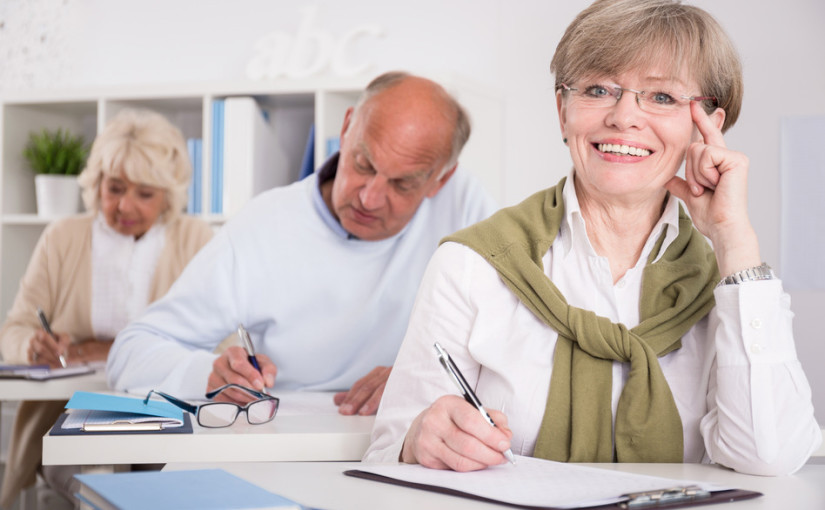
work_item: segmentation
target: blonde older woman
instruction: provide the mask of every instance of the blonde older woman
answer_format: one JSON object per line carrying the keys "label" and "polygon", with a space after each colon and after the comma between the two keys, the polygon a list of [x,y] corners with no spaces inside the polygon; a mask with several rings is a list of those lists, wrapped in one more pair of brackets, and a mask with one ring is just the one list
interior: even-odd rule
{"label": "blonde older woman", "polygon": [[[574,169],[557,185],[448,238],[435,253],[422,282],[406,336],[385,390],[366,460],[415,462],[439,469],[471,470],[505,462],[504,451],[568,462],[715,462],[745,473],[780,476],[797,470],[822,441],[813,413],[810,389],[795,353],[789,301],[778,278],[762,260],[746,206],[748,158],[727,148],[722,133],[736,121],[742,98],[741,67],[733,46],[720,26],[706,11],[671,0],[599,0],[578,15],[561,39],[550,67],[556,77],[556,98],[563,142],[568,145]],[[449,352],[499,427],[489,427],[477,410],[458,397],[436,358],[433,343],[438,342]],[[684,178],[676,176],[684,162]]]}
{"label": "blonde older woman", "polygon": [[[86,167],[79,178],[88,213],[55,221],[46,228],[36,247],[9,315],[0,332],[0,347],[5,362],[59,365],[59,356],[63,355],[69,364],[105,360],[114,337],[128,322],[166,292],[191,258],[212,236],[212,229],[204,222],[181,214],[186,204],[191,168],[184,139],[180,131],[162,116],[150,111],[129,109],[116,115],[94,141]],[[20,489],[34,482],[35,471],[40,461],[40,439],[62,411],[63,402],[23,402],[17,414],[0,500],[3,507],[11,505]],[[51,322],[57,341],[42,330],[34,313],[40,306]]]}

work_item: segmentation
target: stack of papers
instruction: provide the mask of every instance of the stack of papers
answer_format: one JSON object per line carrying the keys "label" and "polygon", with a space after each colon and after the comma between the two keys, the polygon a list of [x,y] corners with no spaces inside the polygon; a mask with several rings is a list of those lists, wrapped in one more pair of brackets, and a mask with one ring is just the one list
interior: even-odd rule
{"label": "stack of papers", "polygon": [[127,431],[158,430],[184,426],[184,420],[183,411],[170,403],[150,399],[145,405],[141,399],[105,394],[79,391],[74,393],[65,407],[71,410],[66,418],[61,423],[61,429],[89,431]]}
{"label": "stack of papers", "polygon": [[47,365],[34,365],[30,366],[22,365],[0,365],[0,378],[26,379],[43,381],[58,378],[75,376],[93,373],[96,369],[93,367],[84,365],[64,368],[51,368]]}

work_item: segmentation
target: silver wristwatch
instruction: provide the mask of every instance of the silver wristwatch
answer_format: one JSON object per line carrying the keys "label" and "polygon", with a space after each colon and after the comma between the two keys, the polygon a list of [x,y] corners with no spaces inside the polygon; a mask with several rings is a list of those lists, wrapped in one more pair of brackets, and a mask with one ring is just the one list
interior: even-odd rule
{"label": "silver wristwatch", "polygon": [[736,272],[722,279],[717,286],[737,284],[749,281],[770,280],[775,278],[774,273],[770,266],[763,262],[760,266],[755,267]]}

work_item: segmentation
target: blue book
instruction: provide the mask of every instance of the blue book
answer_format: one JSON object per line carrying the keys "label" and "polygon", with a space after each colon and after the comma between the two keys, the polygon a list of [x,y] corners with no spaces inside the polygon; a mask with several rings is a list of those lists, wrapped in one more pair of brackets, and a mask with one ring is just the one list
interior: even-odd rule
{"label": "blue book", "polygon": [[314,124],[310,126],[309,133],[306,144],[299,175],[299,181],[310,175],[314,172],[315,162],[314,163],[315,142],[315,133]]}
{"label": "blue book", "polygon": [[203,191],[202,176],[202,167],[203,155],[202,156],[203,147],[202,138],[194,139],[195,152],[194,150],[195,156],[193,164],[194,201],[193,207],[195,215],[202,213],[202,195]]}
{"label": "blue book", "polygon": [[190,214],[196,214],[200,212],[197,208],[198,186],[199,177],[197,164],[198,154],[197,139],[193,138],[186,139],[187,150],[192,168],[192,174],[188,190],[187,213]]}
{"label": "blue book", "polygon": [[340,137],[329,137],[326,141],[326,148],[325,146],[326,153],[326,157],[328,158],[340,150]]}
{"label": "blue book", "polygon": [[216,214],[222,213],[223,177],[224,124],[224,111],[225,107],[223,99],[214,99],[213,104],[212,160],[211,177],[211,197],[210,212]]}
{"label": "blue book", "polygon": [[96,509],[108,509],[135,510],[139,509],[168,510],[250,509],[271,508],[301,510],[301,506],[293,501],[265,490],[258,486],[220,469],[165,471],[142,471],[107,474],[79,474],[74,476],[88,490],[88,494],[75,494],[80,500]]}

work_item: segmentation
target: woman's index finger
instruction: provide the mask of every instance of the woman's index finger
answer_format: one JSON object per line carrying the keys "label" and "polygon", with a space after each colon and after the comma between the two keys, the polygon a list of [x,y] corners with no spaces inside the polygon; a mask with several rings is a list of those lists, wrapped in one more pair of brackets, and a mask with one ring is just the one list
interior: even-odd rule
{"label": "woman's index finger", "polygon": [[703,138],[705,144],[722,147],[726,147],[723,135],[720,128],[715,125],[713,121],[704,109],[699,101],[691,101],[690,107],[691,115],[693,122],[697,127]]}

